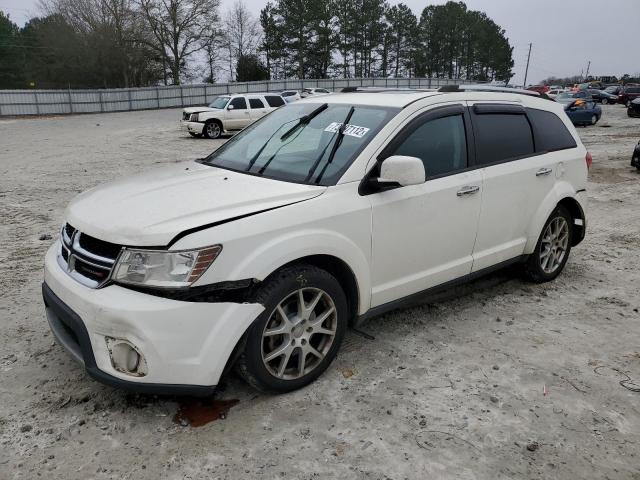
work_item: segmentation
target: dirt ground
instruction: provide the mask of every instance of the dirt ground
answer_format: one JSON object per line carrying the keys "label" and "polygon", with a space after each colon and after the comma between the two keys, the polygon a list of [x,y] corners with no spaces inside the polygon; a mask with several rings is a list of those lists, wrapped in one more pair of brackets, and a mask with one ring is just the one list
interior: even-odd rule
{"label": "dirt ground", "polygon": [[239,400],[223,418],[197,428],[173,421],[180,404],[188,408],[189,399],[129,395],[92,381],[55,342],[48,330],[40,295],[43,257],[63,220],[63,208],[75,194],[99,183],[167,163],[203,156],[220,142],[189,138],[176,130],[180,112],[172,110],[0,121],[0,443],[0,479],[211,479],[244,478],[287,479],[508,479],[521,478],[640,479],[640,248],[640,175],[628,165],[634,144],[640,139],[640,119],[628,119],[622,106],[606,106],[600,125],[578,130],[594,158],[589,187],[590,207],[587,239],[573,251],[565,272],[552,284],[526,285],[510,272],[501,272],[456,290],[438,302],[385,315],[362,326],[372,339],[350,332],[336,363],[313,385],[288,395],[272,396],[257,393],[232,374],[225,378],[216,399]]}

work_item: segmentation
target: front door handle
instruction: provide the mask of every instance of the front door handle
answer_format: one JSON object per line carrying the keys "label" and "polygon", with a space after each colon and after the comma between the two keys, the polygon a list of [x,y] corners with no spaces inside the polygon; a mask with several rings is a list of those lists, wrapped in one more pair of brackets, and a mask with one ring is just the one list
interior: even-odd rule
{"label": "front door handle", "polygon": [[480,189],[480,187],[478,186],[464,186],[457,192],[457,196],[460,197],[477,193]]}
{"label": "front door handle", "polygon": [[551,168],[541,168],[536,172],[536,176],[543,176],[548,175],[553,172]]}

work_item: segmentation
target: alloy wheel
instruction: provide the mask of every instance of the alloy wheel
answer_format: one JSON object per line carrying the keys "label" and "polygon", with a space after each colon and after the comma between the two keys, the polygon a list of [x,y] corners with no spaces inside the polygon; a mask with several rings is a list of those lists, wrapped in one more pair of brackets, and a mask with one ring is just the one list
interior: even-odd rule
{"label": "alloy wheel", "polygon": [[302,288],[286,296],[275,308],[266,324],[262,334],[262,360],[269,373],[279,379],[292,380],[300,378],[317,368],[330,350],[335,338],[338,324],[336,307],[331,297],[323,290],[316,288]]}
{"label": "alloy wheel", "polygon": [[206,129],[207,127],[207,133],[210,138],[218,138],[220,134],[220,127],[216,122],[212,122],[207,124]]}
{"label": "alloy wheel", "polygon": [[546,228],[541,242],[539,258],[541,268],[545,273],[550,274],[556,271],[562,264],[566,254],[568,246],[569,234],[569,226],[565,218],[558,216],[551,221]]}

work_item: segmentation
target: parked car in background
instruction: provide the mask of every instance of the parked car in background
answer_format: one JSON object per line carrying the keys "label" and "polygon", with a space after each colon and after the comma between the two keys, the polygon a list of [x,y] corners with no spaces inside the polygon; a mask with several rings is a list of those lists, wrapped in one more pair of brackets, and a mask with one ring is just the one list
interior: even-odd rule
{"label": "parked car in background", "polygon": [[637,145],[635,147],[634,151],[632,155],[631,166],[632,166],[636,167],[640,172],[640,140]]}
{"label": "parked car in background", "polygon": [[286,90],[280,93],[280,94],[284,99],[287,103],[290,103],[301,99],[302,97],[299,91],[297,90]]}
{"label": "parked car in background", "polygon": [[632,100],[628,106],[627,109],[627,113],[629,117],[640,117],[640,98],[635,98],[637,99]]}
{"label": "parked car in background", "polygon": [[580,91],[568,91],[562,92],[556,95],[555,100],[560,103],[567,104],[572,104],[577,99],[592,99],[586,90],[582,90]]}
{"label": "parked car in background", "polygon": [[183,109],[181,123],[181,130],[188,132],[191,136],[198,137],[203,136],[210,139],[218,139],[222,134],[236,132],[244,128],[273,110],[286,104],[284,98],[277,94],[236,94],[220,96],[207,107],[192,107]]}
{"label": "parked car in background", "polygon": [[328,95],[332,93],[332,92],[324,88],[304,88],[301,95],[304,98],[312,96],[317,96]]}
{"label": "parked car in background", "polygon": [[611,94],[602,90],[594,89],[587,89],[586,91],[593,99],[596,103],[609,104],[615,104],[618,98],[617,95]]}
{"label": "parked car in background", "polygon": [[[517,265],[525,278],[534,283],[550,282],[561,274],[573,248],[583,240],[587,226],[585,206],[588,171],[592,159],[559,104],[517,91],[362,91],[300,100],[251,125],[206,157],[95,187],[73,199],[66,210],[60,236],[46,253],[42,290],[48,322],[55,338],[95,379],[114,386],[155,394],[212,395],[224,372],[234,367],[249,384],[263,391],[282,393],[301,388],[317,379],[335,359],[349,326],[416,301],[427,294],[510,265]],[[545,287],[558,296],[573,279],[569,277],[557,288]],[[335,379],[328,379],[321,388],[334,388]]]}
{"label": "parked car in background", "polygon": [[566,90],[563,88],[559,88],[553,89],[552,87],[552,89],[546,92],[546,95],[551,98],[554,99],[560,94],[565,92]]}
{"label": "parked car in background", "polygon": [[565,104],[565,112],[571,120],[574,125],[581,125],[585,126],[590,125],[596,125],[600,119],[602,114],[602,108],[591,99],[578,99],[573,102]]}
{"label": "parked car in background", "polygon": [[525,89],[527,90],[534,91],[540,93],[547,93],[550,89],[550,87],[545,85],[533,85],[535,86],[530,86]]}
{"label": "parked car in background", "polygon": [[619,94],[623,87],[620,85],[609,85],[603,90],[606,92],[617,96]]}
{"label": "parked car in background", "polygon": [[635,99],[640,97],[640,85],[625,85],[618,95],[618,103],[624,104],[625,106],[629,107],[631,101]]}

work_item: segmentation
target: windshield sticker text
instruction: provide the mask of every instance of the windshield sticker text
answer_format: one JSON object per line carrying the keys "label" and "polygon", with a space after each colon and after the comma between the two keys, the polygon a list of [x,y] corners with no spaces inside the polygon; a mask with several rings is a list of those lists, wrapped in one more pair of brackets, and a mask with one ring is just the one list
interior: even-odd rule
{"label": "windshield sticker text", "polygon": [[[369,128],[355,125],[347,124],[344,130],[344,135],[360,138],[364,137],[370,129]],[[333,122],[326,127],[324,131],[334,133],[338,132],[339,129],[343,124],[338,122]]]}

